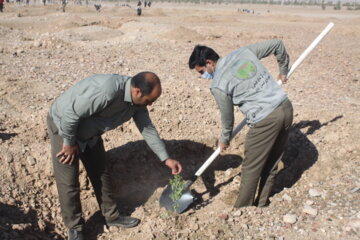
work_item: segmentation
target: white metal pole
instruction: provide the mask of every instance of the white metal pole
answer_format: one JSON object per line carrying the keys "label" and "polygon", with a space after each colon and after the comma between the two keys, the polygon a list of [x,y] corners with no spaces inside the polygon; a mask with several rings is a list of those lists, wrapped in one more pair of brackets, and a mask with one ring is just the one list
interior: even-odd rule
{"label": "white metal pole", "polygon": [[[302,62],[309,54],[319,43],[331,29],[334,25],[331,21],[327,26],[320,34],[310,45],[300,56],[294,63],[288,73],[287,75],[288,79],[290,76],[294,71]],[[198,170],[195,174],[198,178],[207,168],[215,159],[220,153],[221,151],[219,146],[216,150],[205,162]],[[246,119],[243,119],[241,123],[233,130],[231,137],[231,140],[246,124]],[[281,85],[282,81],[278,81],[279,85]]]}

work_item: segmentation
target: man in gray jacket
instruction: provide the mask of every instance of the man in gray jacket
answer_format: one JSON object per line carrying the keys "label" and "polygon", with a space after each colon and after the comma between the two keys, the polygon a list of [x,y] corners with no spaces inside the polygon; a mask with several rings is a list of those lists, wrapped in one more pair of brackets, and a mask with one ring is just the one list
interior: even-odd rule
{"label": "man in gray jacket", "polygon": [[79,182],[79,159],[81,159],[93,186],[97,201],[108,226],[133,227],[139,223],[138,219],[127,216],[120,216],[116,203],[112,197],[112,189],[109,169],[101,136],[105,132],[114,128],[133,118],[136,125],[148,145],[159,158],[172,170],[172,174],[179,174],[183,168],[179,162],[169,157],[164,145],[151,121],[146,106],[152,104],[161,94],[161,86],[159,78],[153,72],[141,72],[133,77],[123,76],[114,74],[94,75],[80,81],[57,98],[51,107],[47,119],[49,135],[51,140],[51,149],[54,171],[60,202],[63,219],[69,230],[69,239],[84,239],[83,232],[84,221],[82,217]]}
{"label": "man in gray jacket", "polygon": [[254,205],[260,207],[267,206],[273,185],[278,163],[282,157],[293,118],[293,108],[286,94],[259,60],[272,54],[276,56],[280,71],[279,78],[284,84],[287,80],[286,76],[288,72],[289,57],[281,40],[276,39],[243,47],[222,58],[210,47],[196,45],[189,59],[189,67],[196,70],[206,78],[212,79],[211,91],[219,107],[221,113],[222,131],[219,145],[222,150],[226,150],[229,144],[234,123],[233,105],[238,106],[244,115],[250,128],[245,141],[245,156],[242,165],[240,192],[235,204],[235,208]]}

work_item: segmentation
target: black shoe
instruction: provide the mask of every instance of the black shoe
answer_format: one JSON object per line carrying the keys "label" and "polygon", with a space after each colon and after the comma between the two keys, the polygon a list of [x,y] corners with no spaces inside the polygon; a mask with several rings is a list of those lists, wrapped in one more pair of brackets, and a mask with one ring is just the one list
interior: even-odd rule
{"label": "black shoe", "polygon": [[114,226],[126,228],[130,228],[134,227],[138,225],[140,221],[139,219],[127,216],[119,216],[116,220],[109,222],[111,221],[108,221],[106,222],[109,227],[112,226]]}
{"label": "black shoe", "polygon": [[74,229],[69,229],[68,234],[68,240],[84,240],[84,237],[82,231],[72,230]]}

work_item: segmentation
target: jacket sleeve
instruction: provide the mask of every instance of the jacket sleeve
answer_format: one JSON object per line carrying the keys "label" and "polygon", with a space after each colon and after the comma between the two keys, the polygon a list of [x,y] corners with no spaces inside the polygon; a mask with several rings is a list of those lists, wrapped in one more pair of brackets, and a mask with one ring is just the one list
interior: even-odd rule
{"label": "jacket sleeve", "polygon": [[133,118],[138,129],[144,138],[147,144],[151,149],[159,158],[162,161],[166,161],[169,157],[169,156],[166,150],[164,142],[161,140],[159,136],[157,131],[153,125],[149,116],[149,115],[148,111],[146,107],[140,107],[136,112]]}
{"label": "jacket sleeve", "polygon": [[259,59],[261,59],[270,55],[270,54],[274,54],[276,56],[279,67],[279,73],[283,75],[287,75],[288,71],[289,61],[290,61],[289,56],[286,51],[285,47],[282,40],[276,39],[266,41],[247,46],[247,48],[251,50]]}
{"label": "jacket sleeve", "polygon": [[225,93],[220,90],[216,88],[212,88],[211,91],[213,95],[220,110],[221,116],[222,127],[222,131],[220,141],[225,144],[229,144],[230,143],[231,135],[233,129],[234,121],[234,115],[233,104],[230,96],[226,95]]}
{"label": "jacket sleeve", "polygon": [[88,117],[100,111],[106,107],[109,102],[105,95],[98,91],[85,91],[84,93],[77,96],[73,100],[70,105],[65,107],[61,118],[60,127],[60,134],[64,139],[64,143],[67,145],[74,145],[76,140],[75,138],[77,131],[78,125],[82,118]]}

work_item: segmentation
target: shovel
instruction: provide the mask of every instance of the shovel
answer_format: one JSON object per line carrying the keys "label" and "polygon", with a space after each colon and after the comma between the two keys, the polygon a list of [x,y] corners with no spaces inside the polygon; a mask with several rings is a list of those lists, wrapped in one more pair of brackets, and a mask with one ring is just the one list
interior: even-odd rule
{"label": "shovel", "polygon": [[[177,213],[181,213],[185,211],[193,202],[197,200],[197,199],[189,190],[190,187],[197,179],[208,167],[215,159],[219,155],[221,150],[219,146],[216,150],[205,162],[196,172],[184,185],[183,189],[183,193],[181,197],[178,201],[178,208],[174,210],[174,201],[170,197],[173,192],[171,186],[172,185],[168,185],[163,192],[160,198],[160,206],[165,208],[170,211],[176,211]],[[232,138],[243,128],[246,123],[246,118],[232,131],[231,138]]]}
{"label": "shovel", "polygon": [[[168,185],[163,192],[160,198],[160,206],[163,207],[169,211],[174,211],[178,213],[181,213],[188,209],[198,198],[189,191],[190,187],[196,180],[208,167],[215,159],[219,155],[221,151],[220,146],[216,150],[205,162],[196,172],[184,185],[183,189],[183,193],[179,200],[177,200],[177,204],[171,199],[172,191],[171,185]],[[324,30],[320,34],[310,45],[300,56],[294,63],[291,67],[287,75],[288,79],[294,71],[318,44],[325,36],[331,29],[334,25],[331,21]],[[231,135],[231,139],[243,128],[246,123],[246,119],[243,119],[241,123],[233,130]],[[175,203],[179,207],[174,208]],[[283,82],[278,81],[279,85]]]}

